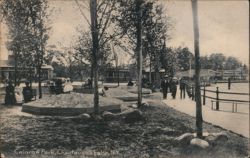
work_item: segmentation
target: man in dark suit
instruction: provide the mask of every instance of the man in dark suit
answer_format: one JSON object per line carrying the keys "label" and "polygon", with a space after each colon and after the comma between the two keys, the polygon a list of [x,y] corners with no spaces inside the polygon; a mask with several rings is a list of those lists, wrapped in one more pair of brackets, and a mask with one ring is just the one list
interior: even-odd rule
{"label": "man in dark suit", "polygon": [[163,99],[167,99],[167,95],[170,84],[169,81],[168,76],[166,75],[161,82],[161,86],[163,95]]}
{"label": "man in dark suit", "polygon": [[185,91],[186,87],[185,84],[185,80],[182,78],[180,81],[180,96],[181,100],[183,97],[185,100]]}

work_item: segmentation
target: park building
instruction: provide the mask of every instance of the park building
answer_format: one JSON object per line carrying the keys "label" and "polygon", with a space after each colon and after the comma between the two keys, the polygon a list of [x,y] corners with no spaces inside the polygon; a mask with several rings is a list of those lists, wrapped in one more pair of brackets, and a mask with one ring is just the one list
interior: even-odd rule
{"label": "park building", "polygon": [[232,70],[218,70],[216,73],[216,75],[217,77],[222,79],[223,80],[228,80],[226,79],[231,78],[233,80],[249,80],[249,75],[247,70],[245,69],[243,68],[245,67],[239,67],[239,68]]}
{"label": "park building", "polygon": [[[9,54],[8,59],[0,59],[0,82],[3,82],[7,80],[14,80],[15,72],[15,63],[14,56]],[[47,80],[53,78],[53,67],[50,65],[43,64],[41,69],[43,70],[41,72],[42,80]],[[34,68],[20,69],[18,68],[17,72],[31,71],[33,72],[29,73],[35,75],[33,76],[35,79],[36,69]],[[27,79],[26,76],[23,76],[22,79]]]}
{"label": "park building", "polygon": [[[216,75],[216,71],[215,71],[211,69],[201,69],[200,72],[200,80],[203,82],[208,82],[213,79],[214,79]],[[176,75],[177,78],[187,78],[194,79],[195,74],[195,70],[193,69],[190,70],[177,72]]]}
{"label": "park building", "polygon": [[[239,68],[232,70],[217,70],[217,71],[210,69],[201,69],[200,72],[200,80],[206,82],[208,82],[216,80],[226,80],[226,82],[229,78],[233,80],[249,80],[249,78],[248,71],[243,68],[244,67],[239,67]],[[192,69],[190,70],[185,71],[181,71],[177,73],[176,72],[176,77],[181,78],[189,78],[194,79],[195,71],[196,70]]]}

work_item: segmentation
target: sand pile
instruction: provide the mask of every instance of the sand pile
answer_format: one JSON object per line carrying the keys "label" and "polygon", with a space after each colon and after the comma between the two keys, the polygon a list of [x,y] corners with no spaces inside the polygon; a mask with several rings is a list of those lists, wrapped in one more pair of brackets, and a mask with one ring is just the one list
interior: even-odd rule
{"label": "sand pile", "polygon": [[[62,94],[49,96],[45,96],[41,99],[39,99],[33,102],[27,103],[24,105],[29,105],[43,107],[63,107],[61,108],[70,107],[80,108],[83,107],[93,107],[94,103],[93,102],[93,94],[87,94],[75,93],[72,93],[68,94]],[[119,100],[114,98],[109,97],[105,97],[99,96],[99,100],[100,106],[104,106],[118,104],[122,104],[122,101]]]}
{"label": "sand pile", "polygon": [[110,88],[106,91],[105,92],[106,96],[109,97],[118,97],[116,98],[123,97],[137,97],[137,95],[129,92],[127,90],[119,88]]}

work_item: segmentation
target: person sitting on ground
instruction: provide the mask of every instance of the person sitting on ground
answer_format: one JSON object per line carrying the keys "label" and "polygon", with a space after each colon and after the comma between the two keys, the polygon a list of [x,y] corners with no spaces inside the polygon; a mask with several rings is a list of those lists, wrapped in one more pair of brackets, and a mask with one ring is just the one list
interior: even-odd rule
{"label": "person sitting on ground", "polygon": [[130,79],[127,85],[128,86],[133,86],[134,84],[132,81],[132,79]]}
{"label": "person sitting on ground", "polygon": [[88,88],[92,88],[92,80],[90,79],[88,79],[83,86],[83,87]]}
{"label": "person sitting on ground", "polygon": [[5,103],[5,105],[12,105],[16,104],[16,100],[14,90],[14,86],[13,86],[11,81],[9,81],[7,86],[6,87]]}
{"label": "person sitting on ground", "polygon": [[104,96],[102,97],[106,97],[107,96],[105,92],[106,91],[109,89],[108,87],[104,86],[104,88],[99,88],[98,91],[99,95]]}
{"label": "person sitting on ground", "polygon": [[25,83],[26,87],[24,87],[22,92],[23,94],[25,104],[26,103],[30,101],[31,101],[32,97],[33,99],[32,88],[31,89],[30,85],[29,81],[26,81]]}

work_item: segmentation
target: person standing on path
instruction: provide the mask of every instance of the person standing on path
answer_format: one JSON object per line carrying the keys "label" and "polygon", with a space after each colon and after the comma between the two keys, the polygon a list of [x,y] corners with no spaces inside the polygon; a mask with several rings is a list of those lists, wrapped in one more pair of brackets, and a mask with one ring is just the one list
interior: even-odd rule
{"label": "person standing on path", "polygon": [[30,101],[31,101],[32,97],[33,99],[32,88],[31,89],[30,85],[29,81],[27,81],[25,82],[26,86],[27,87],[24,87],[22,92],[23,94],[25,104],[26,103]]}
{"label": "person standing on path", "polygon": [[170,89],[173,99],[177,98],[176,97],[177,87],[178,82],[176,77],[172,77],[174,78],[171,78],[170,83]]}
{"label": "person standing on path", "polygon": [[5,103],[5,105],[12,105],[16,104],[15,92],[13,91],[15,90],[14,86],[13,86],[11,81],[9,81],[7,86],[6,87]]}
{"label": "person standing on path", "polygon": [[183,97],[185,100],[185,88],[186,90],[185,80],[182,78],[181,77],[180,84],[180,89],[179,87],[180,91],[180,96],[181,100]]}
{"label": "person standing on path", "polygon": [[22,88],[20,87],[20,83],[18,82],[16,87],[15,88],[15,94],[16,102],[18,103],[22,103],[23,99]]}
{"label": "person standing on path", "polygon": [[163,95],[163,99],[167,99],[167,95],[170,84],[169,85],[168,75],[164,76],[164,78],[161,82],[161,86]]}
{"label": "person standing on path", "polygon": [[229,76],[228,81],[228,90],[230,90],[231,86],[231,78]]}

